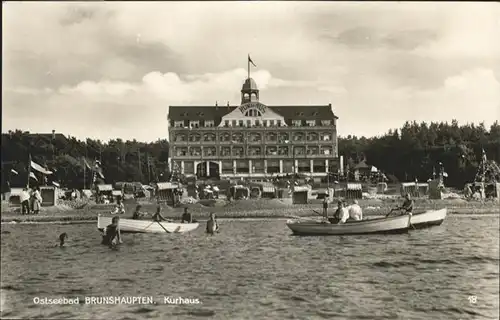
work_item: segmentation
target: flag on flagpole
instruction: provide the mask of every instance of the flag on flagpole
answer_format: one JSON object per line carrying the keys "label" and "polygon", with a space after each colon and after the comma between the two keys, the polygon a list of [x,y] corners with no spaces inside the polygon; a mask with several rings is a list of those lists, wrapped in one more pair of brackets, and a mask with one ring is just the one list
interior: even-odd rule
{"label": "flag on flagpole", "polygon": [[88,163],[85,158],[81,158],[83,159],[84,166],[88,169],[91,169],[90,165]]}
{"label": "flag on flagpole", "polygon": [[11,168],[11,173],[16,174],[14,175],[18,175],[18,172],[16,170],[12,169]]}
{"label": "flag on flagpole", "polygon": [[52,174],[52,172],[48,170],[47,170],[40,165],[31,160],[30,163],[31,168],[32,168],[38,171],[39,172],[47,175]]}
{"label": "flag on flagpole", "polygon": [[482,152],[482,158],[485,163],[487,160],[486,153],[483,147]]}
{"label": "flag on flagpole", "polygon": [[30,172],[29,177],[37,181],[38,181],[38,180],[34,173],[32,172]]}
{"label": "flag on flagpole", "polygon": [[251,58],[249,54],[248,57],[248,62],[250,63],[255,67],[257,67]]}

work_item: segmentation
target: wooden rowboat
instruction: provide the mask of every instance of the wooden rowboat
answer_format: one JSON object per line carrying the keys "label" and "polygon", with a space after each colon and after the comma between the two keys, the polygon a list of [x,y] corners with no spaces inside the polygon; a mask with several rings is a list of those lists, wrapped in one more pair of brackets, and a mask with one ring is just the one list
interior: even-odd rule
{"label": "wooden rowboat", "polygon": [[[142,220],[126,219],[120,218],[119,223],[120,232],[125,233],[184,233],[192,231],[198,228],[199,223],[186,223],[164,222],[166,221],[159,222],[148,220]],[[105,217],[98,215],[97,227],[101,231],[105,229],[111,223],[112,217]]]}
{"label": "wooden rowboat", "polygon": [[447,208],[437,210],[430,210],[423,212],[417,213],[413,213],[411,220],[411,225],[417,229],[427,228],[429,227],[441,225],[445,219],[447,214]]}
{"label": "wooden rowboat", "polygon": [[372,234],[392,234],[405,233],[409,231],[411,215],[401,215],[385,218],[381,218],[357,221],[352,221],[342,224],[334,224],[310,221],[290,220],[287,221],[287,226],[297,235],[349,235]]}

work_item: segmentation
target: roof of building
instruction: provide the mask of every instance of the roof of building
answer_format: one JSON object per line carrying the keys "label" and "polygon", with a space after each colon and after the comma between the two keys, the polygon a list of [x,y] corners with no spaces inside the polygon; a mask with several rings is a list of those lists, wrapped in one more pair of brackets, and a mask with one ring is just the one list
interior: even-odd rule
{"label": "roof of building", "polygon": [[[217,120],[239,107],[240,106],[170,106],[168,116],[170,120]],[[303,120],[329,119],[333,117],[338,120],[338,118],[331,109],[331,105],[312,105],[308,106],[300,105],[290,105],[286,106],[266,106],[282,116],[286,119]]]}
{"label": "roof of building", "polygon": [[244,83],[242,87],[242,91],[247,91],[258,90],[258,88],[256,82],[251,78],[247,78]]}

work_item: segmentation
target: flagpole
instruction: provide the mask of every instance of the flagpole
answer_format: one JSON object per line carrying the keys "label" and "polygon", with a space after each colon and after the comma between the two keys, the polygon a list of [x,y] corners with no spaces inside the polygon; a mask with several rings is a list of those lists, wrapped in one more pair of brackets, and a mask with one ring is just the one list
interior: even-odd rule
{"label": "flagpole", "polygon": [[247,65],[248,79],[250,79],[250,57],[248,54],[247,61]]}
{"label": "flagpole", "polygon": [[85,191],[86,187],[86,165],[84,162],[84,175],[83,188]]}
{"label": "flagpole", "polygon": [[31,169],[31,154],[29,154],[28,169],[27,187],[29,190],[30,185],[30,181]]}

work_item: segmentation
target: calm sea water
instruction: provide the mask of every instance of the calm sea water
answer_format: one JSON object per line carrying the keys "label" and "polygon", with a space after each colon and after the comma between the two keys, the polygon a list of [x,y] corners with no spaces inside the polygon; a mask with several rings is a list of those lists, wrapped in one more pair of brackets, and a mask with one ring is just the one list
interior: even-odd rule
{"label": "calm sea water", "polygon": [[[499,217],[494,215],[473,217],[450,215],[442,226],[413,232],[407,235],[331,237],[293,237],[283,220],[255,221],[221,221],[221,234],[211,237],[205,235],[202,228],[191,234],[182,235],[124,234],[124,243],[117,252],[100,245],[100,237],[95,225],[2,225],[1,280],[2,318],[119,319],[334,319],[499,319]],[[86,305],[83,301],[86,296],[154,296],[157,305]],[[38,305],[33,302],[34,298],[80,297],[80,305]],[[164,304],[163,296],[197,299],[202,303],[195,305],[178,305]],[[69,246],[65,248],[54,247],[61,231],[69,234]]]}

